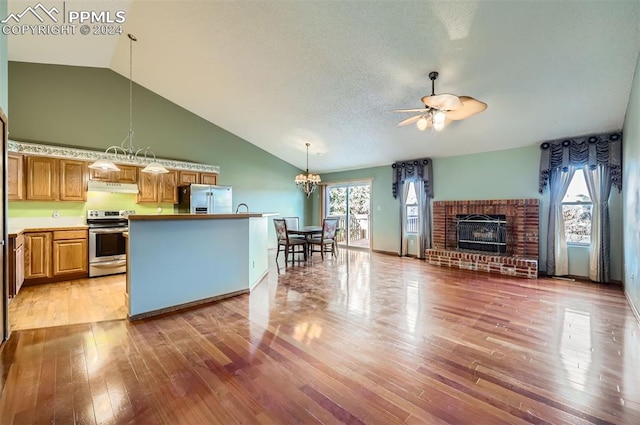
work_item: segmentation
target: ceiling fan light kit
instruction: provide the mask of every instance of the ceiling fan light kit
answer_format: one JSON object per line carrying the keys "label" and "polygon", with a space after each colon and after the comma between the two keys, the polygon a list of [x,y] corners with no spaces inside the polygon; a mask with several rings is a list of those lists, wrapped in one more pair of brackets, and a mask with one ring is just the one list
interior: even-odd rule
{"label": "ceiling fan light kit", "polygon": [[468,96],[458,96],[451,94],[435,94],[435,81],[439,76],[438,72],[433,71],[428,74],[432,84],[432,94],[421,98],[425,108],[413,109],[401,109],[393,111],[404,113],[408,112],[413,113],[418,112],[419,114],[406,119],[400,122],[397,126],[403,126],[415,123],[419,130],[423,131],[429,127],[436,131],[440,131],[453,120],[462,120],[486,110],[487,104]]}

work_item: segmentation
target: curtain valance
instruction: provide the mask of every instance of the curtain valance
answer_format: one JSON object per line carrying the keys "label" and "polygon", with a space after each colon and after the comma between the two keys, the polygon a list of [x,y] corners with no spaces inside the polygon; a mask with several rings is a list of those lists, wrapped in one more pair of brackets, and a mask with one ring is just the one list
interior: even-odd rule
{"label": "curtain valance", "polygon": [[424,181],[424,190],[427,197],[432,199],[433,195],[433,188],[432,183],[433,179],[432,162],[429,158],[423,158],[406,161],[399,161],[392,164],[393,173],[392,182],[392,189],[393,197],[397,199],[398,193],[398,189],[399,183],[403,183],[407,180],[412,180],[416,179]]}
{"label": "curtain valance", "polygon": [[620,191],[622,187],[621,149],[622,137],[622,132],[599,134],[547,141],[541,144],[541,157],[539,175],[539,193],[543,192],[548,183],[551,170],[557,168],[567,171],[569,166],[583,167],[587,164],[591,171],[599,165],[604,165],[608,167],[612,184]]}

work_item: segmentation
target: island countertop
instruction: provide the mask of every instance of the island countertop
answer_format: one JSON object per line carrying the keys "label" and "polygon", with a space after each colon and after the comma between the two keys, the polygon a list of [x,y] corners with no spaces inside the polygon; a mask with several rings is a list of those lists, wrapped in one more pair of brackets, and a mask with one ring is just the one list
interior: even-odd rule
{"label": "island countertop", "polygon": [[177,214],[148,214],[150,215],[134,214],[128,216],[129,220],[138,221],[176,220],[191,220],[214,219],[228,219],[249,218],[253,218],[275,216],[279,214],[275,212],[251,213],[224,214],[191,214],[187,213]]}

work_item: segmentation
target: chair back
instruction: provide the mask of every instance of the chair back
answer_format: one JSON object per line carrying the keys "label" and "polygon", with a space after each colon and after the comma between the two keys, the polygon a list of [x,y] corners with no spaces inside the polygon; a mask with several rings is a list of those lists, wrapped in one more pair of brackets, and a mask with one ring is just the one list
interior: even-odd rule
{"label": "chair back", "polygon": [[298,230],[299,226],[299,218],[297,217],[283,217],[286,223],[288,231],[289,230]]}
{"label": "chair back", "polygon": [[273,219],[276,234],[278,241],[286,241],[288,240],[287,231],[287,225],[285,219]]}
{"label": "chair back", "polygon": [[327,218],[323,220],[323,224],[322,239],[334,239],[335,237],[338,223],[338,219],[334,218]]}

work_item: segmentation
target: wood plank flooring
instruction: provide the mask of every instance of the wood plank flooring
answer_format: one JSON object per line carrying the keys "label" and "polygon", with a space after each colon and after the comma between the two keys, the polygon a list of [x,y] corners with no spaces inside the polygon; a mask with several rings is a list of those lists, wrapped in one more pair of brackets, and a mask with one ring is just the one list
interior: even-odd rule
{"label": "wood plank flooring", "polygon": [[131,323],[119,320],[13,332],[0,355],[0,380],[5,386],[0,401],[1,425],[41,423],[74,424],[463,424],[640,424],[640,330],[620,287],[546,279],[529,280],[430,266],[418,260],[340,249],[340,257],[276,270],[274,260],[268,277],[252,293],[183,312]]}
{"label": "wood plank flooring", "polygon": [[127,308],[125,302],[125,295],[126,279],[124,274],[120,274],[89,279],[84,279],[33,286],[23,287],[9,305],[9,315],[10,323],[12,331],[19,330],[120,319],[125,319],[127,315]]}

